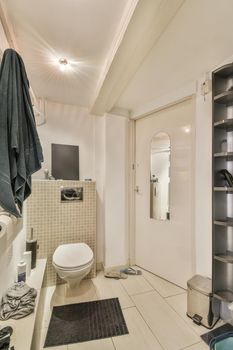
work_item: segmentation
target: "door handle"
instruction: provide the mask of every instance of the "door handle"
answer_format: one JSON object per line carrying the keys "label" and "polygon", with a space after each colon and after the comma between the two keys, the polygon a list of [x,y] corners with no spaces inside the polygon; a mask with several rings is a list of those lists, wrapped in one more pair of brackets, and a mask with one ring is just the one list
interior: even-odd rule
{"label": "door handle", "polygon": [[139,186],[136,186],[135,188],[135,192],[138,193],[139,193]]}

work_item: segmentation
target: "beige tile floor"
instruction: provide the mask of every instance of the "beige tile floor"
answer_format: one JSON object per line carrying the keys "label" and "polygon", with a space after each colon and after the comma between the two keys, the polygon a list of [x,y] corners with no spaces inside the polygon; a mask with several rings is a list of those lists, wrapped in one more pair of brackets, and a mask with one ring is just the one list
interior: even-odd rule
{"label": "beige tile floor", "polygon": [[129,276],[127,280],[118,280],[108,279],[104,277],[102,272],[98,273],[97,277],[91,280],[84,280],[81,284],[78,289],[71,293],[67,289],[66,285],[48,287],[42,290],[39,309],[32,346],[31,350],[39,350],[43,349],[44,340],[46,335],[53,306],[66,304],[107,298],[118,297],[120,302],[130,334],[111,338],[51,348],[54,350],[207,350],[208,346],[201,341],[200,334],[208,331],[203,327],[194,325],[190,319],[186,316],[186,291],[142,269],[143,273],[141,276]]}

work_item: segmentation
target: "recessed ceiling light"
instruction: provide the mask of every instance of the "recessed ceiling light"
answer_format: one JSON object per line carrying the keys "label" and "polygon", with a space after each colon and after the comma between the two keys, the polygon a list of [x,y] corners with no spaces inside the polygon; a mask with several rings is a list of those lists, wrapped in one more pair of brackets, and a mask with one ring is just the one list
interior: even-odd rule
{"label": "recessed ceiling light", "polygon": [[191,131],[191,128],[189,127],[185,127],[184,130],[187,134],[188,133]]}
{"label": "recessed ceiling light", "polygon": [[65,58],[60,58],[59,61],[60,70],[62,71],[66,70],[66,69],[69,65],[69,63],[67,59]]}

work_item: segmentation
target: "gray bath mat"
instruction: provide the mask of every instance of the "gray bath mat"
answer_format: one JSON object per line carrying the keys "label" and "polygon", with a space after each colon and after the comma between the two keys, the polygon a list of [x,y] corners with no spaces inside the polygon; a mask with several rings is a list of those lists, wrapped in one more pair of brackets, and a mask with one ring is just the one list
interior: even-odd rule
{"label": "gray bath mat", "polygon": [[118,298],[111,298],[113,299],[108,299],[61,306],[54,307],[53,310],[46,338],[44,347],[49,347],[81,342],[104,338],[126,334],[128,334],[128,330],[124,318],[119,302]]}
{"label": "gray bath mat", "polygon": [[232,325],[227,323],[206,333],[202,335],[201,336],[202,339],[209,345],[212,340],[213,339],[218,336],[222,335],[229,332],[233,332],[233,327]]}

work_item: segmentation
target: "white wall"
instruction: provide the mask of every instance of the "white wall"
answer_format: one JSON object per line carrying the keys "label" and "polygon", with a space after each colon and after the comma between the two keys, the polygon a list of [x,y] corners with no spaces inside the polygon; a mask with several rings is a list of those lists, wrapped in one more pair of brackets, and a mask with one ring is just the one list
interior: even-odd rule
{"label": "white wall", "polygon": [[129,122],[127,118],[117,116],[108,114],[105,118],[105,267],[124,265],[128,263],[128,199],[127,197],[128,185],[127,181],[128,177],[128,132]]}
{"label": "white wall", "polygon": [[200,87],[205,79],[204,76],[198,80],[198,90],[196,96],[196,139],[195,180],[195,224],[196,254],[196,273],[211,277],[212,273],[212,96],[210,92],[205,98],[200,94]]}
{"label": "white wall", "polygon": [[[51,143],[59,143],[79,145],[80,149],[80,179],[91,178],[96,181],[97,195],[97,263],[103,263],[107,266],[123,265],[127,263],[128,259],[128,230],[127,201],[127,164],[128,146],[127,142],[128,124],[128,119],[126,118],[113,115],[108,115],[101,117],[97,117],[90,115],[86,109],[70,105],[64,105],[47,100],[46,105],[46,116],[47,122],[42,126],[38,127],[39,134],[43,149],[45,161],[42,168],[51,170]],[[43,170],[35,174],[35,178],[43,178]]]}
{"label": "white wall", "polygon": [[[3,242],[0,243],[0,301],[7,288],[9,287],[14,283],[15,279],[16,271],[16,267],[19,261],[21,260],[23,252],[25,251],[26,239],[26,234],[23,220],[15,227],[11,242],[11,244],[7,245],[3,244]],[[3,29],[1,21],[0,22],[0,55],[3,51],[9,47],[8,42]]]}
{"label": "white wall", "polygon": [[88,113],[87,109],[72,105],[66,105],[49,101],[45,101],[46,124],[37,128],[43,149],[44,157],[43,169],[34,175],[35,178],[44,178],[43,170],[47,168],[51,172],[51,144],[54,143],[77,145],[79,146],[80,179],[91,178],[96,181],[97,197],[97,263],[102,263],[104,259],[104,173],[104,162],[105,156],[104,149],[105,117],[96,117]]}
{"label": "white wall", "polygon": [[5,33],[1,22],[0,20],[0,53],[4,53],[2,52],[9,47],[6,36],[5,37]]}
{"label": "white wall", "polygon": [[[45,111],[47,123],[37,128],[43,149],[44,157],[43,169],[49,169],[51,173],[51,144],[53,143],[75,145],[79,146],[80,176],[80,180],[87,178],[94,178],[94,133],[95,117],[88,113],[87,109],[72,105],[67,105],[56,103],[57,102],[45,101]],[[41,170],[35,174],[35,178],[43,178],[43,170]]]}
{"label": "white wall", "polygon": [[[14,225],[14,232],[11,240],[9,244],[4,240],[0,242],[0,283],[0,300],[6,291],[15,281],[17,265],[23,257],[23,253],[26,247],[26,230],[24,224],[25,220],[20,222],[16,225]],[[25,219],[25,214],[24,217]]]}
{"label": "white wall", "polygon": [[104,195],[105,191],[105,117],[96,117],[95,122],[95,177],[96,181],[97,201],[97,263],[103,263],[104,261],[105,235],[105,217],[104,213],[105,209]]}

